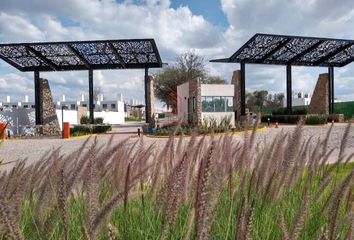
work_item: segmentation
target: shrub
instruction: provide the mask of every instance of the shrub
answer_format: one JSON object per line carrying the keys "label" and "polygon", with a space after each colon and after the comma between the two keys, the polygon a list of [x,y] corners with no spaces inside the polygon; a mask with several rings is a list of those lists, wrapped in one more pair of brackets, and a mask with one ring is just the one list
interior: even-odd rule
{"label": "shrub", "polygon": [[305,118],[305,124],[313,125],[326,124],[328,120],[328,116],[326,115],[307,115]]}
{"label": "shrub", "polygon": [[92,125],[87,126],[83,125],[76,125],[78,126],[74,126],[71,130],[71,135],[74,136],[78,136],[90,134],[106,133],[106,132],[111,130],[111,126],[109,125],[102,125],[98,126]]}
{"label": "shrub", "polygon": [[287,108],[279,108],[272,110],[272,115],[306,115],[308,113],[308,109],[305,107],[295,107],[293,108],[291,113],[288,113]]}
{"label": "shrub", "polygon": [[303,116],[299,115],[265,115],[261,117],[261,122],[267,123],[268,121],[268,117],[270,120],[270,122],[274,123],[276,122],[281,123],[285,123],[294,124],[300,121]]}
{"label": "shrub", "polygon": [[94,124],[103,124],[103,118],[99,117],[98,118],[94,118]]}
{"label": "shrub", "polygon": [[304,115],[308,114],[308,109],[304,107],[300,107],[302,108],[294,108],[292,112],[293,115]]}
{"label": "shrub", "polygon": [[81,116],[80,120],[80,124],[90,124],[91,122],[90,123],[90,118],[88,116],[82,115],[84,116]]}
{"label": "shrub", "polygon": [[328,122],[332,122],[332,120],[335,122],[344,122],[345,120],[345,116],[342,114],[332,114],[328,115]]}

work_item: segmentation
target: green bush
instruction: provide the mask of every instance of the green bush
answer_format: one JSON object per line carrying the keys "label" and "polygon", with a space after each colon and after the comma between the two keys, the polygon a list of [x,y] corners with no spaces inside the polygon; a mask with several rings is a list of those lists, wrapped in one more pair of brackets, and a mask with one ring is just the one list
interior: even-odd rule
{"label": "green bush", "polygon": [[313,125],[326,124],[328,120],[328,115],[307,115],[305,119],[305,124]]}
{"label": "green bush", "polygon": [[280,123],[285,123],[294,124],[298,122],[299,122],[302,117],[302,115],[265,115],[261,117],[261,122],[267,123],[269,117],[270,122],[273,123],[277,122]]}
{"label": "green bush", "polygon": [[112,129],[111,125],[109,125],[103,124],[103,118],[95,118],[93,123],[101,126],[92,125],[90,124],[91,122],[89,117],[87,116],[82,116],[80,119],[80,121],[81,125],[75,126],[72,128],[70,132],[72,136],[80,136],[95,133],[104,133],[112,130]]}
{"label": "green bush", "polygon": [[295,107],[293,108],[291,113],[288,113],[287,108],[279,108],[272,110],[272,115],[306,115],[308,113],[308,109],[305,107]]}
{"label": "green bush", "polygon": [[103,118],[99,117],[94,119],[94,124],[103,124]]}
{"label": "green bush", "polygon": [[304,107],[300,107],[302,108],[294,108],[292,111],[292,115],[304,115],[308,114],[308,109]]}
{"label": "green bush", "polygon": [[84,116],[81,116],[80,120],[80,124],[90,124],[90,118],[88,116],[82,115]]}
{"label": "green bush", "polygon": [[105,133],[111,130],[111,126],[109,125],[102,125],[98,126],[92,125],[84,126],[86,125],[76,125],[78,126],[74,126],[71,130],[71,135],[74,136],[78,136],[90,134]]}

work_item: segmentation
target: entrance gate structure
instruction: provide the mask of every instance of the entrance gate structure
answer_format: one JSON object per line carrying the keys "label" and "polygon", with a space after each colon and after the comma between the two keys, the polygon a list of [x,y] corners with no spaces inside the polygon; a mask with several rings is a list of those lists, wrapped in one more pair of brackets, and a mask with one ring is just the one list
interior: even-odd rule
{"label": "entrance gate structure", "polygon": [[310,37],[279,35],[263,34],[257,33],[251,38],[238,50],[229,58],[210,60],[210,62],[233,63],[240,63],[240,96],[241,100],[240,109],[241,109],[240,116],[246,116],[246,99],[245,64],[263,64],[282,65],[286,66],[286,87],[287,111],[292,112],[292,75],[291,66],[303,66],[324,67],[328,67],[328,110],[329,114],[334,114],[334,67],[342,67],[354,61],[354,40],[335,39]]}
{"label": "entrance gate structure", "polygon": [[35,112],[35,121],[36,125],[43,125],[41,114],[40,104],[42,100],[39,91],[39,84],[40,72],[61,71],[73,71],[84,70],[88,71],[89,99],[89,115],[91,123],[94,123],[93,71],[107,69],[145,69],[145,102],[146,122],[151,123],[151,115],[149,107],[147,107],[149,100],[147,95],[149,78],[148,73],[148,68],[162,68],[162,62],[154,39],[123,39],[119,40],[78,41],[62,42],[19,43],[5,44],[0,44],[0,58],[17,69],[23,72],[34,72]]}

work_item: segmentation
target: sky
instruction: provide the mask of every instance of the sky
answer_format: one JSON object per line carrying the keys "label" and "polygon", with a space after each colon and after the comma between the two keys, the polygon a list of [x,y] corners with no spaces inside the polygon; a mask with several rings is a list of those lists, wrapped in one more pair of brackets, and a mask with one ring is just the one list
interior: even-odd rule
{"label": "sky", "polygon": [[[193,50],[204,58],[208,73],[213,76],[220,76],[230,81],[234,70],[239,69],[239,64],[209,63],[210,59],[229,57],[251,37],[256,33],[266,33],[354,39],[354,0],[348,0],[190,0],[30,0],[0,0],[0,43],[50,41],[83,40],[137,38],[154,38],[163,61],[172,65],[177,55],[186,51]],[[144,93],[143,78],[144,70],[96,70],[94,74],[94,86],[100,87],[106,99],[114,99],[118,93],[122,93],[125,99],[143,99]],[[284,66],[258,65],[246,65],[246,91],[265,90],[272,92],[285,92],[286,73]],[[80,93],[88,93],[88,71],[77,71],[75,72],[63,72],[41,73],[41,76],[49,80],[54,100],[58,101],[64,93],[67,100],[75,100],[80,98]],[[33,73],[22,73],[0,59],[0,101],[4,101],[9,94],[13,101],[21,101],[26,94],[33,100]],[[345,101],[354,100],[354,63],[346,67],[335,69],[335,97]],[[312,93],[319,73],[328,72],[326,68],[293,67],[293,90]],[[153,70],[154,74],[160,70]]]}

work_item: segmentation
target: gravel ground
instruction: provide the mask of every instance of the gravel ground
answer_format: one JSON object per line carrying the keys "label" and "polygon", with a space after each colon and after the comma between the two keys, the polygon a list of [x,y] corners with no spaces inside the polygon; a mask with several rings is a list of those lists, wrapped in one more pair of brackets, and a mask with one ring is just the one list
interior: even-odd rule
{"label": "gravel ground", "polygon": [[[21,159],[25,159],[29,163],[33,162],[39,159],[48,151],[60,147],[61,154],[67,154],[78,149],[85,139],[71,139],[67,140],[51,138],[52,139],[44,139],[9,140],[5,140],[0,147],[0,161],[10,163],[0,167],[0,169],[9,169],[13,164],[12,162]],[[328,150],[335,148],[336,149],[329,160],[331,162],[335,161],[339,151],[340,143],[346,127],[346,124],[336,124],[333,129],[332,133],[329,140]],[[312,141],[313,145],[318,139],[323,140],[326,136],[327,132],[330,127],[329,125],[327,126],[304,126],[303,135],[305,140],[312,136],[313,136]],[[277,129],[273,128],[270,128],[257,134],[257,143],[269,143],[280,131],[289,132],[294,130],[295,126],[286,126],[284,125]],[[136,139],[136,134],[131,133],[136,131],[136,126],[132,126],[130,133],[126,126],[123,131],[115,131],[113,142],[118,142],[129,137],[132,144]],[[354,126],[352,126],[350,132],[345,153],[349,154],[354,152]],[[161,148],[167,140],[163,138],[158,139],[145,137],[146,143],[151,143],[156,142]],[[112,135],[98,135],[98,144],[106,144],[111,136]],[[235,140],[239,140],[243,137],[239,135],[234,135]]]}

